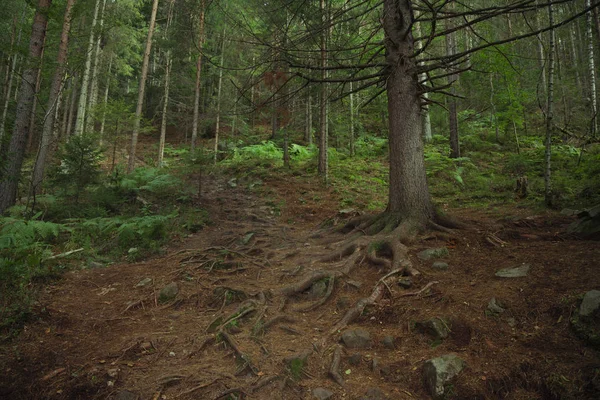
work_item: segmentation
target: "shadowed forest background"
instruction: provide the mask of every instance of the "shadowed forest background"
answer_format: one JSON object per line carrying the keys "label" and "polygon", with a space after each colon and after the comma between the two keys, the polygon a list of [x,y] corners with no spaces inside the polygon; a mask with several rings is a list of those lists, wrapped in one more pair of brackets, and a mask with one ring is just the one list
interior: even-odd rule
{"label": "shadowed forest background", "polygon": [[[592,399],[600,393],[598,244],[600,234],[600,147],[597,82],[600,47],[600,3],[590,0],[417,1],[325,0],[298,1],[140,0],[3,0],[0,17],[0,354],[6,357],[0,397],[23,398],[39,392],[46,398],[190,398],[270,398],[266,388],[273,384],[277,398],[331,398],[313,389],[342,390],[352,398],[491,398]],[[163,338],[164,326],[135,326],[150,314],[192,320],[191,308],[219,311],[205,317],[184,363],[191,370],[177,375],[174,365],[161,363],[182,340]],[[353,324],[379,326],[389,329],[392,345],[377,337],[366,348],[399,349],[402,342],[410,359],[361,353],[359,364],[352,364],[352,345],[331,340]],[[428,362],[447,350],[464,357],[455,381],[431,384]],[[70,335],[72,326],[89,339],[71,352],[35,353],[39,337]],[[235,366],[215,364],[219,374],[200,378],[191,368],[192,354],[212,360],[225,347],[235,356]],[[92,338],[98,323],[86,319],[95,312],[121,325],[99,339]],[[144,356],[152,357],[158,389],[135,372]],[[306,339],[293,355],[285,354],[286,334]],[[527,271],[504,286],[501,271],[525,267]],[[75,318],[78,304],[93,290],[89,313]],[[130,331],[147,338],[124,344],[115,338]],[[288,323],[273,338],[267,340],[267,327]],[[261,351],[281,363],[259,366]],[[103,366],[108,358],[128,372]],[[515,359],[547,357],[545,364]],[[105,339],[108,353],[93,354]],[[343,382],[357,372],[362,383]],[[114,296],[107,310],[99,300]],[[38,383],[24,383],[32,370]],[[479,311],[459,309],[478,302]],[[168,292],[169,283],[178,287],[173,298]],[[188,339],[196,329],[183,324]],[[365,379],[382,382],[370,388]],[[495,368],[483,363],[497,358]]]}

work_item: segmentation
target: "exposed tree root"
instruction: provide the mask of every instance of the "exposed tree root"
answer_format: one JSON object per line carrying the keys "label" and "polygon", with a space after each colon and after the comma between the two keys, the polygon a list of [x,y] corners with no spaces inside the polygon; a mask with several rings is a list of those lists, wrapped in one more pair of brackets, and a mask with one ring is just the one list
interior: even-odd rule
{"label": "exposed tree root", "polygon": [[238,371],[240,373],[247,368],[255,375],[258,375],[259,370],[253,364],[248,356],[241,350],[239,346],[231,336],[226,332],[222,331],[218,334],[223,340],[225,342],[230,346],[237,355],[244,363]]}
{"label": "exposed tree root", "polygon": [[341,374],[340,375],[339,369],[341,358],[342,349],[340,345],[338,345],[335,350],[333,354],[332,364],[331,364],[329,372],[329,376],[337,383],[341,386],[345,388],[346,386]]}

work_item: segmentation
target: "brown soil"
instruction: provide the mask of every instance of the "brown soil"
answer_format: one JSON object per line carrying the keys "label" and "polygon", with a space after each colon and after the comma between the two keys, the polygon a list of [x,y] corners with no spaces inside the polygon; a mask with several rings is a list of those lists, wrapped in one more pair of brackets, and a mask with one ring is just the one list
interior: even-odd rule
{"label": "brown soil", "polygon": [[[406,291],[389,279],[384,298],[365,310],[348,328],[362,327],[370,332],[374,346],[367,350],[343,349],[338,370],[345,383],[343,387],[330,378],[329,372],[341,333],[328,334],[333,326],[355,302],[370,295],[377,283],[387,272],[364,262],[348,276],[336,278],[334,291],[326,303],[304,313],[298,308],[315,303],[307,292],[290,296],[285,305],[279,289],[299,281],[313,271],[332,269],[340,262],[316,262],[338,247],[321,243],[335,234],[329,233],[318,239],[312,237],[324,220],[341,225],[350,215],[337,215],[335,193],[298,178],[291,182],[269,181],[257,191],[215,182],[206,185],[202,206],[208,208],[214,224],[170,247],[165,255],[135,264],[124,263],[68,273],[63,279],[47,287],[40,301],[37,320],[27,325],[19,337],[0,346],[0,399],[68,399],[125,398],[125,389],[141,399],[309,399],[313,388],[324,387],[336,393],[333,398],[359,399],[372,387],[378,387],[391,399],[428,399],[421,375],[424,360],[452,352],[464,359],[468,365],[450,387],[449,399],[591,399],[600,397],[600,356],[572,334],[568,323],[582,293],[600,286],[598,267],[600,248],[597,242],[578,241],[562,234],[571,219],[550,213],[534,215],[522,208],[490,212],[459,209],[451,212],[475,229],[459,231],[455,239],[443,240],[435,236],[423,237],[411,247],[410,258],[422,274],[413,278],[414,286]],[[448,340],[436,341],[414,329],[414,322],[440,316],[450,321],[452,330]],[[448,271],[433,271],[431,261],[421,262],[415,255],[424,248],[448,246]],[[495,270],[531,263],[529,276],[516,279],[494,278]],[[161,303],[158,297],[159,289],[175,281],[181,290],[174,301]],[[485,314],[491,297],[499,298],[508,310],[496,317]],[[300,353],[310,354],[305,364],[289,367],[284,360]],[[415,296],[401,296],[435,281],[431,288]],[[394,338],[395,349],[387,349],[381,342],[386,335]],[[361,356],[358,365],[349,365],[349,357],[358,352]],[[152,284],[137,286],[144,278],[152,278]]]}

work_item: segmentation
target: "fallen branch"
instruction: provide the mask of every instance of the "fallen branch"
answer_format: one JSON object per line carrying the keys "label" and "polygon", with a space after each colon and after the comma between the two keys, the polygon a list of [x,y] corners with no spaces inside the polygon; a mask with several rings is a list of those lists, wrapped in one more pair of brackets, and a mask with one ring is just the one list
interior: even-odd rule
{"label": "fallen branch", "polygon": [[80,248],[78,249],[72,250],[67,252],[54,255],[44,259],[43,261],[45,261],[62,258],[78,253],[84,250],[84,248]]}

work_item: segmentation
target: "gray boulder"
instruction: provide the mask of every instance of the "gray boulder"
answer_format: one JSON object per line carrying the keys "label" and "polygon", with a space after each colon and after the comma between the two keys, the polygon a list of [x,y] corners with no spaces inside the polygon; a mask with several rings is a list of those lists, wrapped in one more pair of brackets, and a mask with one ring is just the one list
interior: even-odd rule
{"label": "gray boulder", "polygon": [[347,330],[342,334],[342,340],[347,348],[351,348],[360,349],[370,348],[372,344],[371,338],[369,332],[360,328]]}
{"label": "gray boulder", "polygon": [[449,324],[445,319],[435,317],[425,321],[420,321],[415,324],[416,329],[420,332],[431,336],[435,339],[443,339],[447,338],[450,332]]}
{"label": "gray boulder", "polygon": [[179,288],[177,283],[176,282],[172,282],[166,286],[160,291],[159,296],[159,302],[162,303],[168,302],[172,300],[177,296],[179,292]]}
{"label": "gray boulder", "polygon": [[505,310],[504,304],[500,302],[494,297],[489,301],[487,309],[488,313],[494,315],[503,313]]}
{"label": "gray boulder", "polygon": [[323,388],[317,388],[312,391],[313,398],[320,400],[325,400],[329,399],[333,396],[333,392]]}
{"label": "gray boulder", "polygon": [[507,278],[513,278],[526,277],[531,267],[531,264],[523,264],[517,267],[498,270],[495,274],[496,277]]}
{"label": "gray boulder", "polygon": [[577,214],[578,220],[574,222],[568,227],[567,232],[574,234],[586,239],[600,239],[600,204],[582,211]]}
{"label": "gray boulder", "polygon": [[600,308],[600,290],[591,290],[585,294],[582,302],[580,306],[579,313],[582,316],[586,317],[590,316]]}
{"label": "gray boulder", "polygon": [[364,396],[359,399],[361,400],[388,400],[388,398],[382,390],[376,387],[372,387],[367,390],[367,391]]}
{"label": "gray boulder", "polygon": [[440,261],[435,261],[432,265],[432,269],[439,270],[447,270],[449,266],[447,263]]}
{"label": "gray boulder", "polygon": [[426,361],[424,367],[424,376],[425,384],[427,389],[434,399],[442,399],[445,393],[445,385],[462,371],[466,363],[455,354],[448,354],[437,358],[431,359]]}
{"label": "gray boulder", "polygon": [[425,261],[428,260],[432,259],[441,258],[449,255],[449,251],[446,247],[442,247],[440,248],[433,248],[427,249],[422,251],[417,254],[418,258]]}

